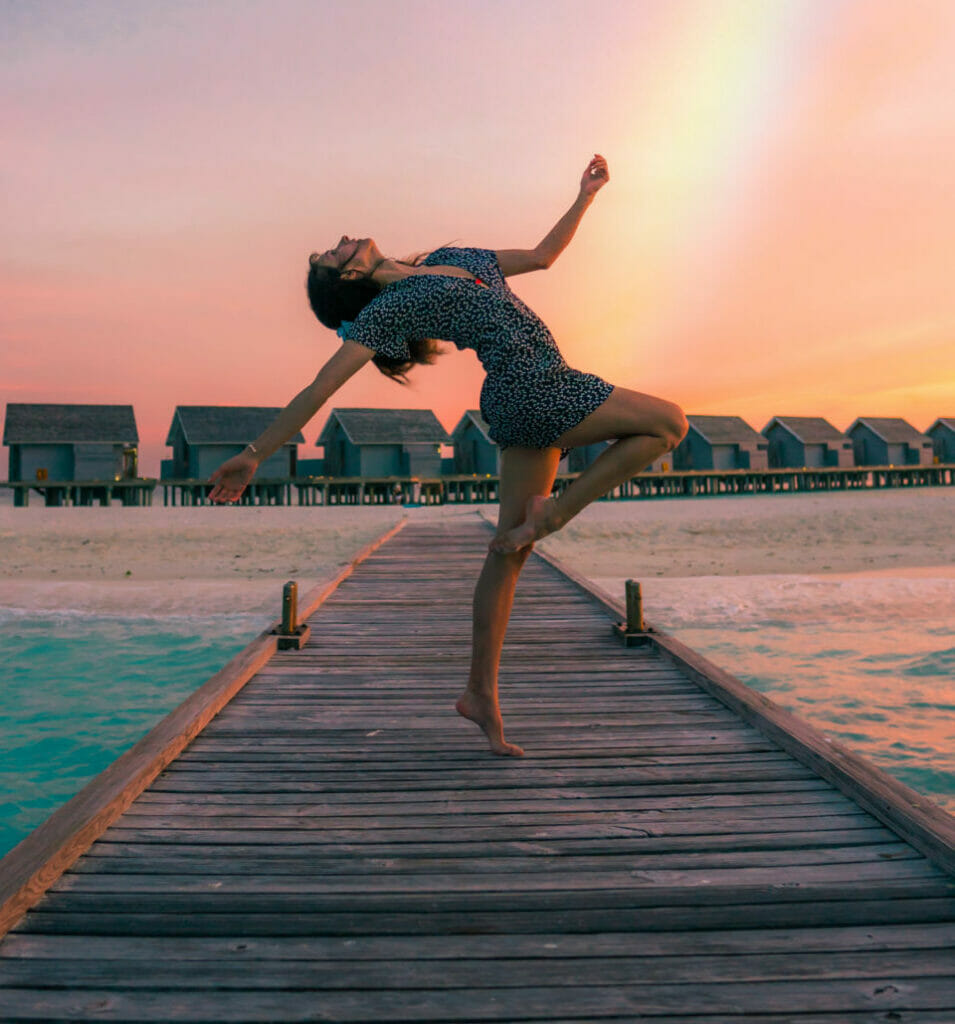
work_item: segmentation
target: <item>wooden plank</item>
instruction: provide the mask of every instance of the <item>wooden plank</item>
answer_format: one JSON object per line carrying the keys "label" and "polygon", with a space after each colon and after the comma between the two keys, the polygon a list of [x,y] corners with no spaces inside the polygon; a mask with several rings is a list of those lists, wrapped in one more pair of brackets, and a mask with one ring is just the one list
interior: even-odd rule
{"label": "wooden plank", "polygon": [[[256,759],[245,753],[237,760],[224,760],[212,768],[209,762],[201,760],[182,761],[167,770],[166,778],[218,777],[237,778],[252,774],[256,777],[278,775],[292,779],[301,774],[310,775],[320,765],[326,778],[347,778],[358,773],[371,780],[383,772],[394,778],[397,773],[425,773],[481,770],[487,768],[487,758],[474,754],[469,757],[447,758],[440,755],[425,757],[393,751],[391,758],[337,758],[317,748],[313,759],[301,750],[288,757],[278,753],[271,757]],[[591,749],[590,757],[580,758],[572,752],[564,760],[553,754],[526,760],[537,770],[560,768],[566,771],[582,771],[608,767],[625,767],[687,765],[758,765],[789,764],[789,756],[777,750],[715,751],[708,749],[701,752],[686,751],[626,754],[618,755]]]}
{"label": "wooden plank", "polygon": [[745,928],[790,928],[952,922],[955,905],[951,899],[910,897],[842,899],[786,899],[759,901],[747,900],[729,893],[725,902],[621,906],[611,896],[598,905],[580,908],[555,904],[518,910],[509,906],[510,900],[499,895],[491,908],[478,909],[459,900],[440,909],[436,902],[416,896],[412,908],[396,909],[364,901],[361,911],[353,907],[306,911],[301,901],[283,901],[280,909],[258,913],[227,908],[217,911],[91,912],[88,907],[75,913],[46,910],[42,901],[15,926],[19,933],[72,935],[195,936],[236,935],[266,937],[291,936],[468,935],[473,934],[604,933],[626,931],[656,932]]}
{"label": "wooden plank", "polygon": [[[449,785],[464,787],[493,782],[504,788],[510,781],[512,788],[544,784],[557,773],[527,768],[518,776],[516,767],[487,767],[483,763],[452,776],[448,773],[404,772],[397,777],[384,770],[378,779],[317,778],[307,773],[294,781],[272,778],[253,772],[238,774],[214,771],[191,773],[184,770],[156,777],[152,787],[155,792],[253,792],[266,793],[295,791],[304,794],[335,792],[366,792],[372,784],[377,791],[446,789]],[[666,785],[679,781],[695,783],[737,781],[800,780],[808,777],[808,770],[800,766],[781,762],[769,765],[751,765],[632,766],[627,772],[630,781]],[[577,768],[560,772],[555,781],[582,787],[613,783],[620,775],[617,769],[597,769]]]}
{"label": "wooden plank", "polygon": [[178,960],[137,963],[135,973],[127,973],[114,963],[57,957],[38,963],[20,958],[0,961],[0,987],[48,987],[51,974],[59,988],[158,988],[189,991],[306,989],[316,991],[349,990],[359,986],[367,990],[523,988],[532,975],[536,984],[552,987],[648,984],[760,982],[813,979],[834,981],[895,977],[911,979],[955,977],[950,950],[908,950],[766,954],[723,956],[566,957],[539,963],[536,958],[502,957],[493,961],[464,958],[419,961],[415,959],[364,959],[353,965],[345,959],[310,962],[268,961],[250,962],[248,958],[218,965],[213,973],[207,963]]}
{"label": "wooden plank", "polygon": [[88,857],[103,854],[137,857],[164,853],[205,860],[212,856],[228,857],[248,855],[288,857],[294,852],[301,856],[339,855],[393,858],[398,856],[474,858],[478,857],[653,854],[668,852],[701,852],[843,848],[893,842],[898,838],[882,825],[872,827],[826,830],[800,828],[720,833],[706,832],[683,834],[647,835],[642,831],[620,829],[619,834],[595,837],[580,829],[575,834],[484,839],[473,837],[447,841],[439,839],[417,841],[361,838],[353,842],[338,841],[324,842],[312,836],[299,836],[284,845],[270,841],[281,837],[258,836],[258,841],[191,839],[168,834],[165,839],[138,840],[102,839],[89,850]]}
{"label": "wooden plank", "polygon": [[[152,794],[149,800],[140,799],[124,813],[123,821],[132,821],[134,816],[167,813],[194,814],[210,817],[236,814],[239,810],[248,817],[263,815],[299,814],[358,816],[379,813],[388,815],[461,813],[477,820],[487,814],[514,812],[514,800],[490,798],[481,800],[464,795],[428,801],[414,796],[400,800],[378,798],[372,793],[364,801],[325,799],[305,802],[296,796],[281,799],[257,800],[254,795],[230,799],[220,796],[214,799],[205,796],[190,799],[166,794]],[[839,792],[822,792],[814,794],[757,794],[659,798],[597,793],[584,797],[578,795],[543,798],[521,794],[521,814],[530,815],[557,810],[563,813],[623,811],[655,814],[680,813],[688,815],[732,813],[741,816],[761,817],[770,812],[776,816],[813,816],[823,813],[867,813]]]}
{"label": "wooden plank", "polygon": [[[568,738],[567,742],[553,740],[549,747],[539,742],[534,751],[540,754],[535,760],[545,760],[561,753],[574,761],[589,760],[593,758],[653,756],[668,752],[676,754],[764,752],[773,750],[772,742],[751,731],[731,732],[723,729],[716,733],[708,730],[702,735],[684,729],[668,735],[662,730],[655,730],[643,743],[631,735],[610,741],[602,734],[599,746],[581,737]],[[222,741],[218,757],[214,747],[209,745],[198,748],[194,744],[179,756],[182,763],[220,762],[224,764],[243,761],[251,763],[261,760],[281,761],[304,755],[320,756],[328,763],[391,759],[403,753],[421,762],[421,755],[404,739],[380,734],[367,744],[344,744],[307,737],[277,742],[264,751],[260,744],[235,738]],[[443,745],[432,749],[428,758],[453,762],[474,761],[474,753]]]}
{"label": "wooden plank", "polygon": [[[787,803],[833,804],[846,808],[859,806],[827,783],[811,775],[798,781],[743,782],[729,783],[654,785],[651,792],[646,786],[620,781],[600,786],[589,786],[586,791],[560,783],[552,786],[521,786],[521,800],[553,805],[557,802],[586,806],[592,800],[597,807],[605,800],[636,800],[638,807],[660,808],[673,807],[744,807],[761,804],[776,806]],[[272,794],[257,801],[255,795],[228,793],[168,794],[149,790],[139,797],[139,806],[154,804],[185,806],[192,804],[228,807],[267,803],[271,808],[289,804],[301,807],[345,805],[358,808],[364,803],[379,804],[386,802],[391,807],[407,803],[479,808],[486,803],[504,803],[513,808],[514,788],[492,785],[464,793],[451,786],[421,794],[390,793],[386,798],[374,793],[325,794],[307,801],[296,793]]]}
{"label": "wooden plank", "polygon": [[[295,990],[280,992],[261,990],[196,991],[186,996],[175,991],[153,990],[126,992],[108,988],[89,988],[76,992],[52,989],[0,989],[0,1012],[9,1021],[63,1019],[78,1020],[203,1021],[242,1022],[277,1020],[289,1023],[321,1019],[348,1022],[452,1021],[456,1022],[554,1020],[555,992],[551,986],[511,988],[464,988],[451,991],[413,990],[363,991],[357,978],[354,991]],[[869,1021],[893,1019],[885,1015],[897,1007],[904,1009],[908,1021],[910,1009],[931,1011],[925,1019],[939,1021],[936,1008],[945,1001],[952,983],[951,978],[908,978],[890,975],[879,978],[799,981],[678,984],[640,984],[605,986],[568,986],[559,988],[560,1013],[576,1020],[629,1019],[667,1015],[674,1011],[726,1020],[744,1007],[785,1015],[784,1020],[792,1020],[792,1006],[836,1012],[836,1021],[846,1021],[846,1013],[867,1013]]]}
{"label": "wooden plank", "polygon": [[[511,840],[612,837],[621,835],[651,837],[761,833],[796,830],[805,820],[767,815],[761,818],[735,817],[731,815],[637,815],[630,812],[577,815],[553,815],[550,823],[540,815],[528,817],[516,812],[502,822],[486,815],[474,820],[468,814],[381,819],[344,817],[337,822],[301,815],[277,819],[271,824],[238,816],[239,825],[222,819],[187,818],[178,826],[163,818],[155,825],[118,822],[110,834],[112,842],[229,842],[242,844],[322,842],[427,842],[432,840],[469,842],[507,838]],[[871,828],[871,820],[864,812],[845,814],[816,815],[811,822],[813,832]],[[955,886],[955,881],[943,871],[938,877]]]}
{"label": "wooden plank", "polygon": [[[274,630],[281,627],[280,617],[128,750],[0,860],[0,938],[66,869],[77,859],[209,723],[276,652]],[[404,519],[373,542],[365,546],[333,580],[310,591],[301,602],[303,619],[314,612],[357,566],[405,525]]]}
{"label": "wooden plank", "polygon": [[492,960],[515,957],[554,960],[609,956],[646,957],[670,956],[685,962],[703,956],[734,958],[749,955],[861,951],[868,952],[932,950],[948,951],[955,948],[955,922],[808,928],[795,931],[783,928],[679,931],[646,933],[639,930],[588,934],[541,933],[522,935],[369,936],[347,937],[245,937],[236,932],[224,937],[57,936],[12,932],[3,943],[4,957],[140,960],[324,961],[457,959]]}
{"label": "wooden plank", "polygon": [[[672,823],[681,818],[681,813],[661,811],[636,813],[632,810],[591,809],[587,810],[556,809],[550,812],[530,810],[522,806],[506,812],[486,812],[478,814],[463,807],[459,813],[388,813],[335,816],[304,811],[285,815],[249,812],[246,808],[233,815],[197,813],[125,813],[122,822],[123,827],[135,829],[163,829],[171,831],[211,828],[220,829],[349,829],[384,831],[391,829],[443,830],[455,827],[467,828],[531,824],[535,827],[564,824],[578,825],[590,822],[611,824]],[[735,825],[742,821],[759,821],[768,829],[784,822],[791,828],[798,824],[811,828],[851,827],[861,821],[868,823],[868,813],[859,808],[838,814],[788,814],[768,813],[728,814],[725,809],[714,808],[708,811],[700,809],[682,812],[682,818],[701,825],[723,822]]]}
{"label": "wooden plank", "polygon": [[[523,873],[613,870],[694,869],[757,867],[784,869],[790,866],[812,864],[889,863],[905,860],[925,860],[909,845],[899,841],[844,847],[821,847],[802,849],[670,852],[659,854],[635,853],[591,855],[535,855],[524,852],[494,857],[426,857],[398,854],[385,859],[365,854],[339,855],[334,851],[323,853],[281,852],[277,854],[231,853],[226,873],[246,875],[267,874],[277,877],[307,873],[326,876],[371,874],[387,869],[390,873],[451,872]],[[137,874],[208,875],[208,861],[159,849],[154,854],[139,853],[134,857],[100,851],[79,860],[70,871],[77,874]]]}
{"label": "wooden plank", "polygon": [[[273,806],[287,802],[306,807],[315,802],[358,805],[364,802],[399,804],[406,802],[441,802],[466,800],[472,802],[507,800],[512,806],[515,790],[520,790],[521,799],[560,801],[610,797],[636,797],[646,802],[644,806],[680,806],[687,796],[705,806],[709,802],[727,800],[729,806],[737,805],[752,796],[764,795],[770,803],[787,795],[803,797],[834,793],[844,800],[849,800],[828,784],[813,775],[799,780],[772,780],[696,783],[655,783],[649,786],[622,781],[584,788],[568,786],[562,781],[554,786],[521,786],[519,777],[511,780],[509,785],[497,784],[463,792],[454,786],[436,787],[425,792],[390,791],[387,795],[351,791],[326,793],[306,799],[299,792],[274,793],[262,798]],[[255,801],[255,795],[241,792],[196,791],[184,793],[159,792],[152,788],[139,799],[146,803],[151,801],[232,805]]]}
{"label": "wooden plank", "polygon": [[[203,898],[212,893],[217,904],[234,895],[240,902],[264,896],[337,896],[350,893],[363,897],[373,894],[482,894],[497,892],[512,895],[549,894],[572,889],[575,893],[611,891],[625,893],[629,899],[635,891],[671,887],[686,893],[705,885],[707,897],[719,887],[774,887],[780,878],[776,866],[636,869],[610,866],[589,871],[580,869],[533,873],[502,872],[491,869],[477,872],[471,864],[466,871],[439,871],[429,868],[414,872],[393,873],[388,866],[361,876],[337,875],[328,879],[305,869],[298,875],[287,875],[278,880],[265,871],[257,874],[222,872],[211,866],[205,875],[176,878],[164,873],[114,874],[107,872],[63,875],[49,891],[90,897],[101,893],[105,902],[89,901],[95,911],[109,911],[106,899],[116,894],[119,905],[126,905],[123,897],[135,894],[173,898],[191,894]],[[912,883],[926,880],[934,882],[945,874],[924,860],[885,861],[792,865],[787,872],[787,884],[791,889],[811,885],[815,893],[835,883],[847,885],[847,891],[864,886],[868,892],[895,891],[895,885]],[[928,892],[938,894],[939,887],[932,885]],[[59,910],[71,906],[61,902]]]}

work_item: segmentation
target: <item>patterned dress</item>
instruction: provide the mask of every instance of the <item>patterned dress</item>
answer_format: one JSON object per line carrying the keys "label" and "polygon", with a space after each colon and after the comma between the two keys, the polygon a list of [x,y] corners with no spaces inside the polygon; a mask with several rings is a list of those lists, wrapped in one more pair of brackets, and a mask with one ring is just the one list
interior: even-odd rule
{"label": "patterned dress", "polygon": [[577,425],[607,399],[614,387],[600,377],[568,367],[545,323],[510,290],[493,249],[444,247],[429,253],[422,265],[461,267],[485,283],[445,274],[410,276],[387,285],[356,317],[345,336],[390,358],[410,359],[408,341],[418,338],[435,338],[452,342],[458,349],[473,348],[487,374],[480,395],[480,410],[488,425],[490,438],[500,446],[550,447],[567,430]]}

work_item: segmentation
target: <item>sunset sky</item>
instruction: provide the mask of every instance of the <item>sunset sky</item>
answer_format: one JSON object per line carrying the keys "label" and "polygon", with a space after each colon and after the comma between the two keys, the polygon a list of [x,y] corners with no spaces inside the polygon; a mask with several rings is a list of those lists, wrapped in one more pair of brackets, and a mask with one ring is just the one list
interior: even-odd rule
{"label": "sunset sky", "polygon": [[[842,430],[858,415],[907,417],[920,431],[955,409],[955,1],[939,0],[489,0],[142,2],[0,1],[0,402],[132,403],[137,414],[144,475],[156,475],[176,404],[284,405],[312,379],[339,341],[311,315],[303,290],[308,253],[334,244],[342,234],[373,237],[386,255],[401,257],[448,243],[493,248],[534,247],[572,204],[585,165],[596,151],[606,156],[610,173],[571,243],[550,270],[508,279],[513,288],[548,324],[568,362],[620,385],[676,401],[690,414],[737,414],[760,430],[773,415],[824,415]],[[483,373],[472,352],[449,352],[402,389],[367,365],[305,429],[307,457],[332,406],[432,407],[448,431],[477,400]]]}

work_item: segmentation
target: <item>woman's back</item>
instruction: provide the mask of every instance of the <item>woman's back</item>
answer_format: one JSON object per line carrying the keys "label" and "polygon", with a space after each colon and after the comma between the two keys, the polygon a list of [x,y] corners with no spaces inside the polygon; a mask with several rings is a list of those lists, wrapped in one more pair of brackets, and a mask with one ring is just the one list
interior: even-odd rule
{"label": "woman's back", "polygon": [[492,249],[444,247],[430,252],[420,266],[455,266],[467,271],[470,277],[435,274],[411,274],[384,287],[379,295],[361,311],[345,334],[345,338],[367,346],[390,358],[408,358],[408,340],[432,337],[450,342],[460,349],[469,348],[476,352],[485,369],[490,372],[508,360],[508,350],[513,346],[557,354],[556,343],[543,321],[516,296],[508,286]]}

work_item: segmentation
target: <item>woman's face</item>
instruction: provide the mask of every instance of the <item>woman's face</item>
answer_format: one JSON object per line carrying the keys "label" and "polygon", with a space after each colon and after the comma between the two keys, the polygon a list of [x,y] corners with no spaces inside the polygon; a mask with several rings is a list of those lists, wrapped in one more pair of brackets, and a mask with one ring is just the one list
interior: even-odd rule
{"label": "woman's face", "polygon": [[310,263],[339,270],[346,277],[359,277],[368,271],[373,264],[378,251],[373,239],[356,239],[344,234],[336,246],[321,253],[311,253]]}

